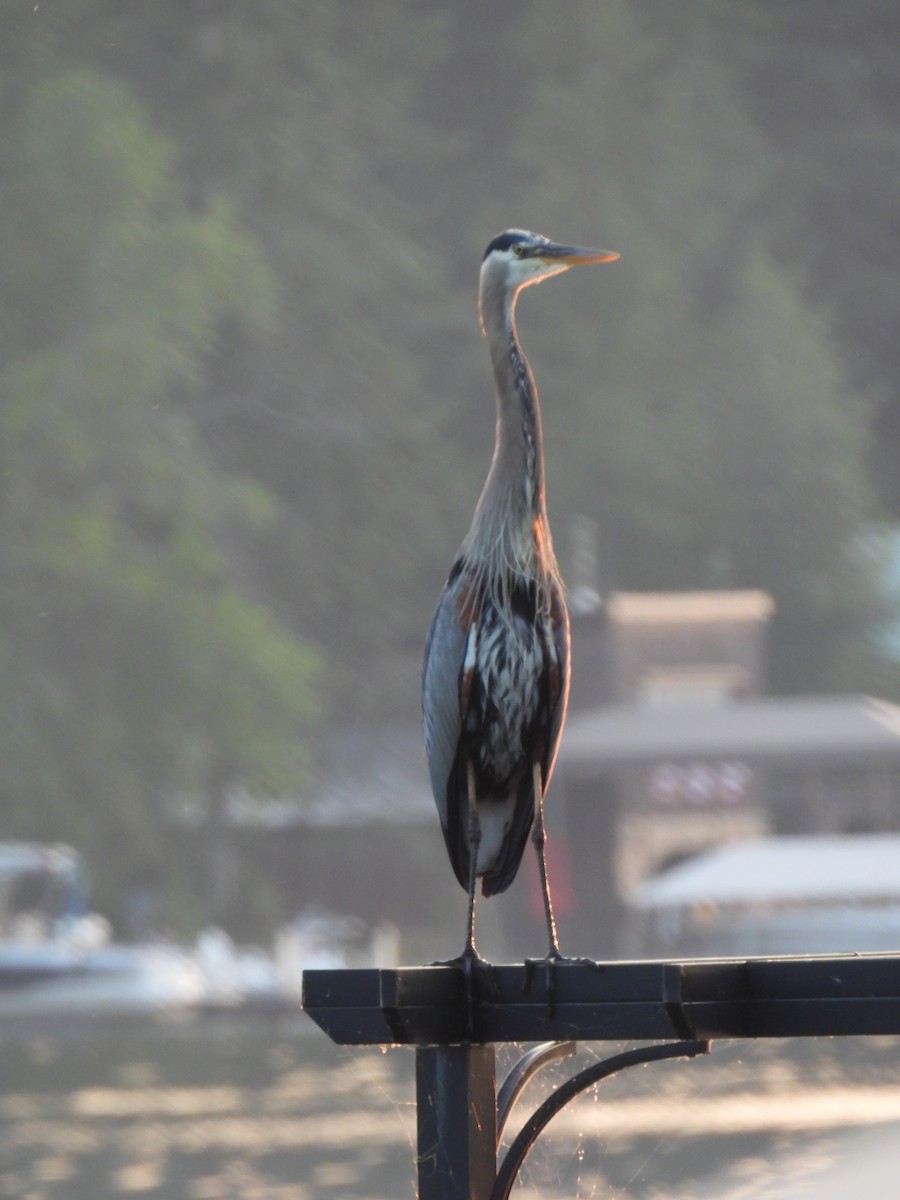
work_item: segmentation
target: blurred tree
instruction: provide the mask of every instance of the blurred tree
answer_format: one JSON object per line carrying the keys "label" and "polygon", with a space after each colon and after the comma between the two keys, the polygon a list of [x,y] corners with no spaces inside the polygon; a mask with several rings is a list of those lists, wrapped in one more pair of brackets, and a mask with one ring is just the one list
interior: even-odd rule
{"label": "blurred tree", "polygon": [[713,60],[727,72],[736,98],[765,139],[766,154],[754,164],[761,174],[760,203],[747,228],[763,238],[780,260],[796,264],[798,285],[812,307],[828,312],[852,381],[875,398],[870,411],[875,434],[868,450],[881,503],[896,517],[900,517],[900,473],[895,469],[900,446],[900,349],[896,333],[898,319],[895,281],[900,270],[900,242],[895,233],[900,196],[900,8],[886,0],[868,0],[851,6],[841,0],[724,6],[712,0],[692,0],[676,10],[664,0],[651,0],[641,8],[646,25],[663,36],[672,53],[693,55],[698,78],[703,78]]}
{"label": "blurred tree", "polygon": [[260,485],[218,473],[178,403],[199,387],[223,317],[265,328],[274,313],[276,285],[251,237],[240,231],[224,203],[193,214],[183,205],[168,146],[149,126],[123,86],[86,69],[44,76],[27,93],[5,144],[11,179],[0,223],[0,271],[5,279],[0,384],[0,539],[5,565],[0,592],[0,687],[11,717],[2,730],[4,832],[74,840],[99,869],[100,898],[110,907],[143,863],[166,860],[163,805],[186,791],[200,792],[210,819],[221,809],[221,763],[227,760],[229,777],[271,788],[297,784],[310,717],[310,655],[255,599],[243,565],[232,549],[235,533],[263,529],[272,509]]}
{"label": "blurred tree", "polygon": [[201,207],[226,195],[278,274],[281,303],[277,328],[263,342],[252,329],[236,330],[219,352],[206,386],[188,410],[208,449],[226,469],[262,480],[278,503],[268,533],[251,548],[259,586],[285,621],[328,650],[328,695],[334,709],[383,714],[399,700],[413,716],[419,703],[407,677],[398,678],[397,649],[421,623],[423,564],[446,497],[435,487],[434,466],[447,413],[433,383],[436,348],[466,321],[474,328],[474,307],[458,308],[440,277],[449,257],[428,201],[447,177],[461,133],[437,140],[421,118],[428,80],[444,54],[445,17],[412,1],[377,0],[363,6],[311,0],[299,6],[268,0],[253,4],[186,5],[168,0],[137,15],[111,0],[94,0],[90,7],[97,15],[89,50],[106,69],[123,72],[134,82],[154,119],[177,143],[180,174]]}

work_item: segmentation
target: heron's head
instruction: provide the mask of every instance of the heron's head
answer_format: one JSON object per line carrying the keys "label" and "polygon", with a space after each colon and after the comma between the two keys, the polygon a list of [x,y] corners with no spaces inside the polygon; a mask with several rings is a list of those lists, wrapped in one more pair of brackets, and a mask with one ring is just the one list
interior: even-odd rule
{"label": "heron's head", "polygon": [[619,258],[619,253],[557,243],[541,235],[518,229],[510,229],[493,238],[485,252],[480,273],[480,295],[482,302],[489,293],[500,294],[508,302],[523,288],[565,271],[576,265],[614,261]]}

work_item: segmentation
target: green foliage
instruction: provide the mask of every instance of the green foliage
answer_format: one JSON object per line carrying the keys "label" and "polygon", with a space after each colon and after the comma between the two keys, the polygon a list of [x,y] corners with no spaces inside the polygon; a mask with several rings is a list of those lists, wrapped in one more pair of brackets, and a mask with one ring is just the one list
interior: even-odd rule
{"label": "green foliage", "polygon": [[0,264],[10,281],[0,388],[1,539],[7,567],[0,595],[0,688],[15,701],[17,719],[3,729],[5,832],[73,840],[101,864],[100,896],[110,900],[141,864],[164,857],[164,797],[207,785],[213,763],[224,757],[237,778],[268,788],[293,787],[303,775],[312,657],[253,597],[228,546],[271,520],[271,505],[261,487],[218,472],[183,411],[185,400],[201,386],[225,316],[260,331],[273,320],[277,284],[252,238],[238,228],[225,203],[192,213],[181,199],[168,144],[150,128],[123,85],[84,69],[40,80],[23,105],[10,138],[17,197],[0,229]]}
{"label": "green foliage", "polygon": [[[900,88],[900,11],[895,4],[871,3],[850,7],[840,0],[821,0],[816,4],[724,6],[708,0],[695,0],[695,24],[703,22],[713,50],[727,61],[731,86],[766,139],[766,238],[778,256],[797,266],[800,286],[808,301],[832,314],[846,371],[877,400],[870,418],[875,434],[867,453],[880,502],[894,516],[900,515],[900,474],[895,467],[900,434],[900,402],[896,385],[900,362],[896,332],[896,280],[900,266],[900,244],[895,231],[895,215],[900,197],[900,133],[896,119]],[[671,29],[673,43],[685,38],[684,24],[658,7],[657,13]]]}

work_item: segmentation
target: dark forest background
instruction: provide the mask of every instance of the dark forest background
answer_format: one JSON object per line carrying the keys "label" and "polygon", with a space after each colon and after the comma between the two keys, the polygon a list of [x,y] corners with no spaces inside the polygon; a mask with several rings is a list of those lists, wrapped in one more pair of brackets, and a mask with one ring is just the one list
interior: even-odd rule
{"label": "dark forest background", "polygon": [[[209,915],[193,849],[171,845],[171,809],[187,800],[212,838],[229,789],[304,795],[322,738],[338,725],[414,725],[418,710],[417,656],[435,597],[466,526],[489,460],[494,421],[492,387],[473,302],[480,256],[492,235],[511,225],[620,251],[621,261],[527,295],[520,327],[544,400],[550,507],[563,573],[570,567],[572,517],[585,513],[597,523],[604,588],[762,587],[776,598],[770,673],[776,692],[865,689],[896,699],[900,682],[873,635],[886,614],[875,531],[900,518],[900,7],[891,0],[596,0],[424,3],[411,0],[153,0],[8,0],[0,14],[0,696],[0,835],[69,839],[88,854],[100,900],[110,909],[134,880],[164,876],[170,919],[186,927]],[[279,898],[258,887],[250,906],[276,917]]]}

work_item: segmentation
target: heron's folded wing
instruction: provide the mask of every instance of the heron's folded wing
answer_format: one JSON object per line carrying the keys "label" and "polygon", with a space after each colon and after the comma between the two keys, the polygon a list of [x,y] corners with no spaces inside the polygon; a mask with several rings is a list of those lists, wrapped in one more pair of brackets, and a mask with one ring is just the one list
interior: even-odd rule
{"label": "heron's folded wing", "polygon": [[465,657],[467,634],[459,624],[457,598],[453,589],[444,592],[434,613],[426,644],[422,681],[424,730],[427,757],[432,789],[442,825],[448,828],[447,785],[457,751],[462,725],[460,706],[460,675]]}

